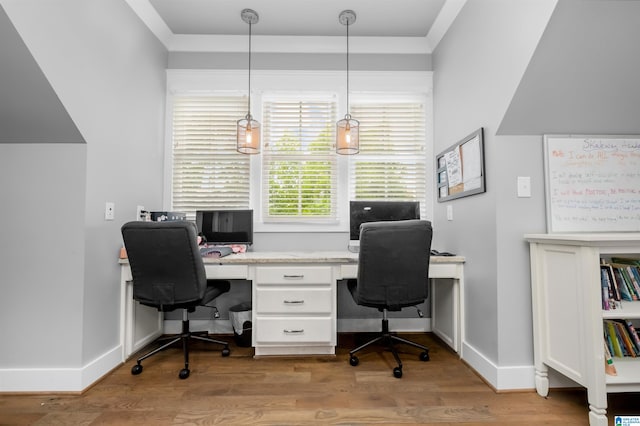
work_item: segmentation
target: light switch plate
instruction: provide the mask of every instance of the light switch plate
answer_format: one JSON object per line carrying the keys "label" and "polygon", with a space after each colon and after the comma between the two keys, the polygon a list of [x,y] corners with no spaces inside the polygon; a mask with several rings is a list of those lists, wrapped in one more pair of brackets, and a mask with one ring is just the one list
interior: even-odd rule
{"label": "light switch plate", "polygon": [[531,178],[528,176],[518,176],[517,179],[517,196],[520,197],[531,197]]}

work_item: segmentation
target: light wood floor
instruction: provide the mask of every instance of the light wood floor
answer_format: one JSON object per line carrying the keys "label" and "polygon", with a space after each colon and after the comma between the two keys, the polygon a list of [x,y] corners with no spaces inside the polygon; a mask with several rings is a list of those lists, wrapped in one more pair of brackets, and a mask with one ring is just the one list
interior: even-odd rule
{"label": "light wood floor", "polygon": [[[403,348],[404,375],[400,380],[392,377],[393,359],[389,352],[371,352],[360,355],[360,365],[352,368],[348,361],[348,350],[367,336],[340,335],[337,357],[252,358],[252,349],[231,345],[232,355],[224,359],[211,347],[196,342],[191,357],[191,376],[184,381],[178,378],[182,357],[179,349],[170,349],[143,362],[144,372],[134,377],[129,372],[135,361],[130,360],[80,395],[56,394],[16,395],[0,395],[0,425],[310,425],[436,424],[441,425],[588,425],[588,407],[585,390],[552,391],[547,399],[540,397],[533,391],[496,393],[452,352],[431,334],[408,334],[403,336],[430,346],[430,362],[418,361],[419,350]],[[619,394],[609,401],[611,414],[640,414],[639,394]]]}

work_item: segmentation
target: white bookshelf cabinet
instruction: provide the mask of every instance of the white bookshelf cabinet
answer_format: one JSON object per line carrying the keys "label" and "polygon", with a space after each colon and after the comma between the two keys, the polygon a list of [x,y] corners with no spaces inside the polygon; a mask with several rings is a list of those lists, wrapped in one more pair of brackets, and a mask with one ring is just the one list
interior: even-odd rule
{"label": "white bookshelf cabinet", "polygon": [[640,392],[640,358],[614,358],[618,376],[606,375],[603,342],[603,320],[611,318],[640,319],[640,302],[623,302],[621,309],[606,311],[602,309],[600,270],[600,259],[615,256],[640,258],[640,233],[590,233],[586,234],[530,234],[523,236],[530,245],[533,317],[535,380],[537,394],[547,396],[549,389],[548,368],[552,369],[571,379],[587,389],[589,406],[589,426],[607,426],[607,394],[619,392]]}

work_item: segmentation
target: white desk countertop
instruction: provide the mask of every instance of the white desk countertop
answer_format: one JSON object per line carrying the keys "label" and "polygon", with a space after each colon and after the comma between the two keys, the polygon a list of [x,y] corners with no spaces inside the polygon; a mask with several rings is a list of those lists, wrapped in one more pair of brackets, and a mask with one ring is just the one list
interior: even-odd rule
{"label": "white desk countertop", "polygon": [[[358,254],[346,251],[310,251],[306,252],[251,251],[244,253],[235,253],[221,258],[211,257],[203,257],[204,264],[257,264],[280,263],[306,263],[357,264],[358,260]],[[458,264],[466,262],[464,256],[431,256],[430,263],[437,264]],[[120,264],[128,264],[128,259],[120,259]]]}

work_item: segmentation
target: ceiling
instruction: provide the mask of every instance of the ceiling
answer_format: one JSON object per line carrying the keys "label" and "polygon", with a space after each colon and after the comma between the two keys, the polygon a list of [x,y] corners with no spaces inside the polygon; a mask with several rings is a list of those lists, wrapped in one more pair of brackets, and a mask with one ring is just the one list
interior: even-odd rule
{"label": "ceiling", "polygon": [[213,52],[246,52],[249,27],[240,17],[241,9],[250,8],[258,13],[259,21],[251,26],[252,36],[252,50],[259,52],[343,52],[346,27],[338,21],[338,15],[345,9],[352,9],[357,15],[356,21],[349,26],[350,48],[353,53],[431,53],[446,31],[466,0],[247,0],[243,2],[236,0],[126,0],[132,9],[170,51]]}

